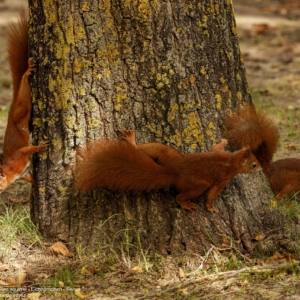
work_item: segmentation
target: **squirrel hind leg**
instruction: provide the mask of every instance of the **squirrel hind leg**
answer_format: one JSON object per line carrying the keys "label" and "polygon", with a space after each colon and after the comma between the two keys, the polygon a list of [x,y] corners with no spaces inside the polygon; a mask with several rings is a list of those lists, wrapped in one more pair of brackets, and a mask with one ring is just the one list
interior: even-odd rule
{"label": "squirrel hind leg", "polygon": [[209,212],[210,211],[212,213],[219,213],[219,211],[212,206],[213,202],[220,192],[229,182],[230,181],[225,181],[217,185],[211,186],[208,191],[207,198],[206,206]]}
{"label": "squirrel hind leg", "polygon": [[179,195],[177,195],[176,200],[179,205],[184,209],[188,210],[192,212],[197,210],[197,206],[195,203],[191,203],[190,200],[199,196],[204,193],[205,189],[206,191],[210,184],[210,183],[206,181],[200,181],[202,182],[197,181],[199,182],[194,182],[192,186],[193,188],[186,189],[178,187],[180,191]]}
{"label": "squirrel hind leg", "polygon": [[196,211],[197,211],[197,205],[195,203],[191,203],[190,200],[191,199],[187,199],[180,194],[180,195],[177,196],[176,199],[177,202],[181,207],[182,208],[191,212]]}

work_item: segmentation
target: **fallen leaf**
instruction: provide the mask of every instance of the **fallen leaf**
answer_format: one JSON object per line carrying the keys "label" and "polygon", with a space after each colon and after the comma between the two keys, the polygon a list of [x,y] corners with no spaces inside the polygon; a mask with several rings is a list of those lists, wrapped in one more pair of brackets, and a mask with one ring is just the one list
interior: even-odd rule
{"label": "fallen leaf", "polygon": [[252,238],[257,241],[261,241],[265,239],[266,235],[266,234],[259,233],[257,234]]}
{"label": "fallen leaf", "polygon": [[56,254],[60,254],[68,257],[73,257],[74,255],[74,254],[70,252],[67,248],[64,243],[60,242],[57,242],[51,246],[50,249],[51,250]]}
{"label": "fallen leaf", "polygon": [[88,294],[84,292],[79,289],[76,289],[74,293],[75,295],[81,299],[83,299],[89,296],[88,295]]}

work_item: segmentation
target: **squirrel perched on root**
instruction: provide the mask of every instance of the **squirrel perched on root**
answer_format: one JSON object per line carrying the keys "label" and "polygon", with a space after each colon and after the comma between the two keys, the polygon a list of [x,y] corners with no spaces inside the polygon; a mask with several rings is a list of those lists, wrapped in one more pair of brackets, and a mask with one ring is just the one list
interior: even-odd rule
{"label": "squirrel perched on root", "polygon": [[283,159],[273,162],[272,161],[274,155],[277,149],[279,138],[278,128],[272,120],[263,114],[256,111],[254,105],[250,104],[245,107],[238,108],[232,116],[228,118],[224,125],[225,129],[224,135],[233,151],[241,148],[246,145],[249,145],[251,151],[256,157],[260,163],[267,179],[273,192],[276,193],[276,199],[279,200],[285,195],[290,196],[300,191],[300,159],[292,158]]}
{"label": "squirrel perched on root", "polygon": [[8,116],[8,120],[3,145],[3,153],[4,159],[3,164],[0,168],[0,191],[2,191],[17,179],[22,179],[27,181],[33,183],[31,174],[27,172],[30,156],[34,153],[44,150],[47,146],[47,142],[37,146],[30,145],[29,123],[32,105],[31,98],[31,93],[28,79],[35,69],[35,66],[32,58],[28,58],[28,29],[26,12],[23,9],[20,14],[20,18],[18,24],[11,24],[8,33],[8,55],[13,81],[13,99]]}
{"label": "squirrel perched on root", "polygon": [[75,186],[83,192],[99,187],[125,191],[146,191],[174,186],[179,192],[176,201],[182,208],[194,212],[197,208],[196,204],[190,202],[191,198],[196,198],[208,190],[206,206],[211,213],[219,213],[212,205],[214,200],[219,193],[231,180],[234,176],[240,173],[251,173],[260,169],[260,164],[247,147],[233,153],[224,152],[224,147],[227,143],[226,139],[211,148],[210,152],[190,154],[186,155],[168,146],[158,143],[136,144],[134,132],[127,130],[120,130],[123,136],[120,140],[106,140],[98,142],[92,142],[87,149],[80,149],[80,155],[83,159],[78,161],[75,182]]}

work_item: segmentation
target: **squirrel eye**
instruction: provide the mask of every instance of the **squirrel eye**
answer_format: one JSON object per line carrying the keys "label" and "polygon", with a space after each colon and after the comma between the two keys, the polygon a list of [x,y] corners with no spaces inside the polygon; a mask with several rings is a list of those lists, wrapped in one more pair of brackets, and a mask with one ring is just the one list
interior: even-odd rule
{"label": "squirrel eye", "polygon": [[252,168],[256,168],[257,164],[256,163],[252,163]]}

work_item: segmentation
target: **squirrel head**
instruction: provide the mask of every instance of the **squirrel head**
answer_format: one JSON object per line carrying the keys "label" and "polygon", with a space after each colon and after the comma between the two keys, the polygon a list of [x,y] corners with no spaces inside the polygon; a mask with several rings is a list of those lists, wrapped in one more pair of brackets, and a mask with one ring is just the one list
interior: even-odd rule
{"label": "squirrel head", "polygon": [[252,154],[250,150],[250,146],[244,146],[240,151],[243,156],[242,157],[242,166],[240,174],[241,173],[249,173],[258,172],[260,169],[261,171],[261,166],[259,162],[256,157]]}

